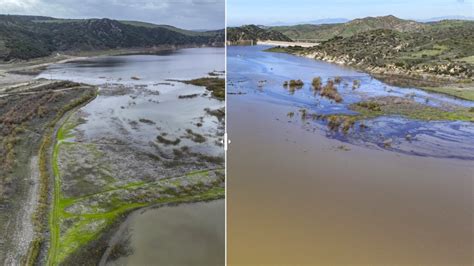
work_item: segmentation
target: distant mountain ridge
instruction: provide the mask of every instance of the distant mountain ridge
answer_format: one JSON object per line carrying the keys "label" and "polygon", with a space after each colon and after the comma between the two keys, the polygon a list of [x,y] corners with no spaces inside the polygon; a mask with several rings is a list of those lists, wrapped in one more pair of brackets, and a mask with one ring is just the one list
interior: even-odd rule
{"label": "distant mountain ridge", "polygon": [[415,19],[416,21],[421,22],[437,22],[445,20],[474,20],[474,17],[460,16],[452,15],[454,16],[448,16],[436,17],[425,19]]}
{"label": "distant mountain ridge", "polygon": [[180,29],[169,25],[157,25],[149,23],[129,21],[120,21],[109,19],[59,19],[48,17],[34,16],[0,15],[0,60],[25,59],[47,56],[54,52],[110,49],[125,48],[146,48],[164,45],[211,45],[224,44],[224,31],[197,32]]}

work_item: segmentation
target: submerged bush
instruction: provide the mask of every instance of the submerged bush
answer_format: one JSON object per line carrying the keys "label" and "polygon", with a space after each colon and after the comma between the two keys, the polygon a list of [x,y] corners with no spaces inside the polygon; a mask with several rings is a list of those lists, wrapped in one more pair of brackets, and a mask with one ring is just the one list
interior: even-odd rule
{"label": "submerged bush", "polygon": [[291,87],[301,87],[305,84],[304,83],[302,80],[298,79],[299,80],[290,80],[289,85]]}
{"label": "submerged bush", "polygon": [[167,139],[160,135],[158,136],[157,137],[157,141],[163,144],[168,145],[177,145],[179,144],[181,140],[178,138],[177,137],[174,141],[172,140]]}
{"label": "submerged bush", "polygon": [[321,90],[322,86],[321,77],[315,77],[314,79],[313,77],[312,85],[315,90]]}
{"label": "submerged bush", "polygon": [[375,112],[382,111],[381,109],[381,105],[379,103],[375,102],[360,102],[356,104],[357,106],[365,108]]}
{"label": "submerged bush", "polygon": [[343,101],[341,100],[343,100],[339,93],[338,93],[337,89],[334,84],[334,81],[330,80],[329,80],[326,85],[322,88],[321,95],[322,96],[326,97],[333,100],[338,103]]}
{"label": "submerged bush", "polygon": [[354,80],[353,83],[352,89],[356,89],[360,87],[360,80]]}

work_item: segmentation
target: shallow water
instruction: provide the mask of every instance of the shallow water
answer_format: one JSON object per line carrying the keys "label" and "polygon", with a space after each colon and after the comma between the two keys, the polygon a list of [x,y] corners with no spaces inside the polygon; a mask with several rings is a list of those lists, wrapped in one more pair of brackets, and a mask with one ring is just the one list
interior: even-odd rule
{"label": "shallow water", "polygon": [[[72,81],[97,85],[100,93],[94,100],[78,110],[69,120],[81,120],[80,124],[72,130],[74,137],[67,141],[86,143],[108,148],[121,158],[111,163],[127,166],[126,177],[122,180],[114,180],[115,185],[135,181],[136,178],[159,179],[164,177],[162,173],[152,172],[148,178],[145,173],[155,170],[140,168],[142,164],[131,160],[128,154],[134,153],[147,154],[163,157],[173,154],[173,150],[186,146],[195,154],[202,154],[223,157],[225,152],[221,143],[224,132],[224,125],[214,116],[209,115],[205,109],[216,110],[224,107],[224,102],[213,98],[209,92],[203,87],[188,85],[178,81],[206,77],[211,71],[224,71],[224,48],[201,48],[197,49],[184,49],[157,55],[138,55],[98,57],[71,63],[53,65],[37,77]],[[119,265],[150,265],[159,261],[165,263],[186,263],[193,260],[200,261],[207,265],[223,261],[224,251],[223,233],[224,223],[224,213],[222,200],[212,203],[192,204],[148,210],[143,215],[133,215],[130,235],[134,252],[131,256],[120,260]],[[192,170],[199,170],[188,166],[163,168],[167,176],[181,175]],[[195,142],[185,135],[187,128],[205,137],[205,142]],[[180,143],[176,145],[159,144],[156,137],[160,135],[170,140],[181,139]],[[178,96],[196,94],[193,98],[180,99]],[[158,160],[149,159],[153,165],[159,168]],[[194,237],[201,242],[193,242]],[[189,255],[183,257],[182,251]]]}
{"label": "shallow water", "polygon": [[[48,78],[72,81],[98,85],[100,89],[99,95],[96,99],[80,110],[86,121],[77,128],[88,142],[105,142],[104,138],[118,140],[146,149],[150,147],[150,143],[156,140],[157,135],[166,134],[169,139],[182,138],[187,128],[208,138],[206,143],[198,144],[184,138],[179,145],[192,147],[194,151],[208,153],[214,155],[223,155],[222,146],[218,145],[223,133],[216,118],[205,113],[204,108],[217,109],[224,107],[224,102],[211,98],[210,94],[204,88],[169,80],[188,80],[208,76],[209,72],[224,70],[224,48],[197,48],[193,49],[184,49],[158,55],[103,56],[65,64],[53,65],[36,78]],[[178,99],[179,95],[199,94],[194,99]],[[152,121],[152,123],[140,122],[140,119]],[[203,125],[197,127],[198,122]]]}
{"label": "shallow water", "polygon": [[[447,158],[451,154],[468,154],[471,140],[466,142],[466,136],[472,136],[472,127],[464,127],[463,123],[438,122],[420,125],[416,122],[394,117],[388,117],[372,121],[374,130],[379,127],[383,133],[413,130],[420,140],[409,145],[403,141],[396,147],[403,151],[382,149],[371,137],[356,135],[353,140],[344,140],[328,133],[325,125],[302,124],[298,119],[288,119],[287,113],[303,107],[314,108],[314,98],[305,96],[304,88],[300,94],[290,95],[280,87],[284,79],[302,78],[307,82],[315,75],[330,77],[339,75],[345,78],[352,76],[362,80],[361,91],[370,89],[369,84],[379,84],[382,91],[384,85],[362,73],[335,65],[283,54],[270,54],[257,51],[262,47],[228,47],[228,70],[229,92],[245,92],[240,95],[228,95],[228,132],[231,142],[228,153],[228,195],[228,265],[262,264],[268,265],[472,265],[473,244],[474,160]],[[439,95],[431,97],[463,104],[467,103]],[[327,107],[326,111],[346,108],[343,104]],[[402,152],[407,149],[419,151],[423,156]],[[258,80],[266,80],[268,85],[258,89]],[[394,88],[403,94],[406,89]],[[413,88],[416,93],[426,94]],[[354,99],[362,96],[355,94]],[[453,150],[448,149],[454,143]]]}
{"label": "shallow water", "polygon": [[126,222],[127,226],[120,232],[122,240],[127,239],[131,255],[110,261],[105,265],[224,265],[225,241],[224,200],[216,200],[211,202],[184,204],[139,211],[130,216]]}
{"label": "shallow water", "polygon": [[[386,84],[373,78],[369,75],[347,67],[281,53],[272,53],[261,51],[269,47],[263,46],[241,46],[228,48],[228,92],[233,93],[246,93],[246,98],[251,97],[268,102],[296,107],[292,111],[297,113],[300,108],[306,108],[311,113],[323,114],[344,113],[350,114],[355,113],[347,108],[351,104],[371,97],[382,96],[410,97],[419,102],[433,106],[457,105],[467,107],[474,107],[474,102],[461,100],[439,94],[430,93],[414,88],[402,88]],[[346,142],[378,148],[384,148],[383,141],[387,139],[393,139],[391,149],[399,152],[426,156],[467,159],[474,159],[474,139],[472,135],[474,128],[474,123],[442,121],[436,122],[415,121],[393,116],[385,116],[363,122],[367,125],[371,124],[370,130],[359,131],[357,122],[354,128],[355,134],[329,134],[329,137],[337,138]],[[319,75],[323,82],[339,75],[343,80],[338,90],[344,99],[342,103],[335,103],[318,95],[316,97],[310,88],[311,80]],[[283,88],[283,82],[292,79],[302,79],[306,86],[292,94]],[[355,90],[351,89],[353,80],[360,80],[362,86]],[[308,127],[314,128],[318,127],[317,122],[312,122]],[[408,133],[412,136],[411,140],[404,139]],[[259,86],[259,81],[266,81],[263,86]]]}

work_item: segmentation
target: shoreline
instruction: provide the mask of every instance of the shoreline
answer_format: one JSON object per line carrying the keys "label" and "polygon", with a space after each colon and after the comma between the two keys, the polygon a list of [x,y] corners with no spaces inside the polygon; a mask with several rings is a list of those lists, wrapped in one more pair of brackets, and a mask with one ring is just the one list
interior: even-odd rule
{"label": "shoreline", "polygon": [[174,51],[182,49],[216,47],[214,46],[192,45],[181,45],[177,46],[173,45],[169,45],[160,47],[142,48],[112,49],[105,50],[85,51],[69,51],[62,54],[58,53],[50,56],[30,59],[31,60],[21,60],[3,63],[0,63],[0,94],[4,92],[22,85],[27,85],[36,79],[33,78],[38,75],[48,67],[54,64],[62,64],[76,61],[92,59],[103,56],[114,56],[137,55],[143,54],[146,55],[150,55],[157,54],[169,51]]}
{"label": "shoreline", "polygon": [[341,57],[323,55],[319,52],[309,53],[288,50],[287,47],[274,46],[263,51],[267,52],[284,53],[296,56],[305,57],[309,59],[322,61],[335,64],[346,67],[350,67],[368,74],[371,76],[388,84],[403,87],[414,87],[428,92],[444,94],[456,98],[469,101],[474,101],[474,81],[453,76],[441,75],[435,75],[430,73],[418,71],[411,71],[400,69],[395,66],[389,68],[385,67],[365,66],[349,60],[347,56]]}

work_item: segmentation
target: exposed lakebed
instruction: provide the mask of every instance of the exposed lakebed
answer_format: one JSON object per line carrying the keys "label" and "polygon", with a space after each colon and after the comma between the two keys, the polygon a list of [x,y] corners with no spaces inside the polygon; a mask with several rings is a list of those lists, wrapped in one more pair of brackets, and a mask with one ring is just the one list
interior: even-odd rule
{"label": "exposed lakebed", "polygon": [[68,80],[99,86],[98,95],[94,100],[64,119],[63,127],[59,127],[53,157],[53,170],[56,180],[56,210],[52,211],[56,219],[52,224],[52,246],[49,260],[58,263],[67,260],[83,259],[88,256],[88,249],[105,250],[105,246],[89,247],[89,243],[100,237],[101,232],[108,229],[118,218],[134,209],[155,204],[177,203],[215,199],[223,197],[224,176],[223,172],[224,156],[222,141],[224,130],[223,108],[224,102],[214,98],[204,87],[187,84],[181,82],[211,75],[223,78],[224,62],[224,48],[199,48],[178,50],[155,55],[105,56],[51,66],[37,78]]}

